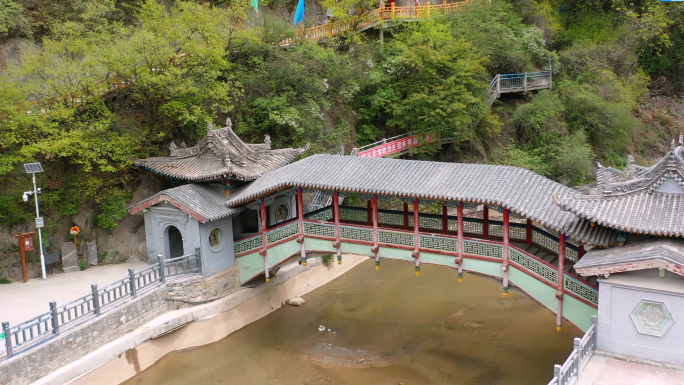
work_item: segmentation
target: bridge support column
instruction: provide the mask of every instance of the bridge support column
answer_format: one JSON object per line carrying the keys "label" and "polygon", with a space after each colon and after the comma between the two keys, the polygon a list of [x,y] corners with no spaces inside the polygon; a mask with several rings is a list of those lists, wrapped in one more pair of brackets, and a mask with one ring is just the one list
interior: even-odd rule
{"label": "bridge support column", "polygon": [[526,244],[532,244],[532,220],[528,218],[527,220],[526,227]]}
{"label": "bridge support column", "polygon": [[373,213],[372,204],[372,198],[371,200],[367,202],[367,219],[368,225],[372,225],[372,211]]}
{"label": "bridge support column", "polygon": [[302,188],[297,188],[297,206],[299,226],[299,237],[297,238],[297,242],[300,243],[300,250],[301,262],[302,266],[307,266],[307,260],[305,246],[304,227],[303,200],[303,193]]}
{"label": "bridge support column", "polygon": [[335,227],[335,237],[336,239],[333,245],[336,249],[338,265],[342,263],[341,250],[341,245],[340,222],[340,214],[339,195],[339,191],[334,191],[333,196],[333,215]]}
{"label": "bridge support column", "polygon": [[373,194],[371,201],[372,213],[373,237],[374,245],[372,248],[372,252],[374,253],[376,270],[380,270],[379,249],[378,221],[377,195]]}
{"label": "bridge support column", "polygon": [[259,254],[263,256],[264,260],[264,273],[266,282],[270,281],[268,265],[267,256],[267,223],[266,208],[265,199],[261,199],[260,202],[261,226],[262,238],[262,248],[259,253]]}
{"label": "bridge support column", "polygon": [[488,240],[489,236],[489,208],[487,204],[484,204],[483,207],[483,223],[482,221],[483,227],[483,238]]}
{"label": "bridge support column", "polygon": [[463,281],[463,266],[464,244],[463,240],[464,230],[463,205],[463,202],[459,202],[457,209],[457,230],[458,252],[457,262],[458,270],[458,281],[461,282]]}
{"label": "bridge support column", "polygon": [[414,252],[412,255],[415,260],[415,273],[417,276],[420,275],[420,244],[419,229],[420,225],[419,218],[419,199],[414,198],[413,204],[414,226]]}
{"label": "bridge support column", "polygon": [[508,296],[509,284],[509,222],[510,210],[504,208],[503,211],[503,263],[501,268],[503,272],[503,296]]}
{"label": "bridge support column", "polygon": [[566,237],[564,233],[559,233],[559,241],[558,264],[558,286],[557,290],[556,297],[558,301],[557,320],[557,330],[560,331],[562,326],[563,310],[563,302],[564,280],[565,256],[566,241]]}

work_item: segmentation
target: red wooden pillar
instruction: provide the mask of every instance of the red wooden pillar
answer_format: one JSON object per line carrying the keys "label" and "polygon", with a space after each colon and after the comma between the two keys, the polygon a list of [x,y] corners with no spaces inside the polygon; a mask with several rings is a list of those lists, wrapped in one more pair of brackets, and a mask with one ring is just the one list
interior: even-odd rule
{"label": "red wooden pillar", "polygon": [[297,207],[299,227],[299,237],[297,238],[297,242],[300,243],[300,252],[301,262],[302,266],[306,266],[307,262],[305,246],[304,227],[303,201],[303,193],[302,188],[297,188]]}
{"label": "red wooden pillar", "polygon": [[585,249],[583,244],[581,244],[578,249],[578,261],[583,257],[585,253]]}
{"label": "red wooden pillar", "polygon": [[367,202],[367,223],[368,225],[372,225],[372,211],[373,213],[372,204],[372,199]]}
{"label": "red wooden pillar", "polygon": [[403,217],[404,223],[404,230],[408,230],[409,226],[408,211],[408,203],[404,203],[404,213]]}
{"label": "red wooden pillar", "polygon": [[442,232],[445,234],[449,233],[448,232],[448,208],[447,206],[443,204],[442,209]]}
{"label": "red wooden pillar", "polygon": [[503,274],[503,295],[508,297],[509,281],[509,220],[510,210],[503,208],[503,262],[502,266]]}
{"label": "red wooden pillar", "polygon": [[458,281],[461,282],[463,281],[463,266],[464,244],[463,240],[464,234],[464,228],[463,207],[463,203],[459,201],[457,208],[457,228],[458,250],[458,256],[456,259],[456,263],[458,267]]}
{"label": "red wooden pillar", "polygon": [[413,205],[414,229],[414,251],[413,256],[415,260],[415,271],[416,275],[420,275],[420,248],[419,225],[420,225],[419,218],[419,200],[416,198],[414,198]]}
{"label": "red wooden pillar", "polygon": [[558,300],[557,321],[557,330],[560,331],[562,325],[563,303],[564,281],[565,253],[566,243],[565,238],[565,234],[559,232],[559,241],[558,264],[558,284],[556,296]]}
{"label": "red wooden pillar", "polygon": [[262,248],[259,253],[263,256],[264,260],[264,271],[266,282],[270,281],[268,266],[267,255],[267,233],[266,235],[267,227],[267,223],[266,210],[265,199],[261,199],[260,202],[261,226],[262,240]]}
{"label": "red wooden pillar", "polygon": [[489,209],[488,205],[484,204],[483,207],[483,223],[482,221],[483,227],[483,238],[488,240],[489,236]]}
{"label": "red wooden pillar", "polygon": [[371,201],[372,213],[373,237],[374,245],[371,250],[374,253],[376,270],[380,270],[379,253],[379,246],[378,223],[378,216],[377,199],[377,195],[374,194]]}
{"label": "red wooden pillar", "polygon": [[532,220],[528,218],[527,220],[526,227],[526,244],[532,244]]}
{"label": "red wooden pillar", "polygon": [[342,264],[341,249],[341,244],[340,221],[340,214],[339,195],[338,191],[334,191],[333,196],[333,215],[335,227],[335,241],[332,245],[336,248],[338,264]]}

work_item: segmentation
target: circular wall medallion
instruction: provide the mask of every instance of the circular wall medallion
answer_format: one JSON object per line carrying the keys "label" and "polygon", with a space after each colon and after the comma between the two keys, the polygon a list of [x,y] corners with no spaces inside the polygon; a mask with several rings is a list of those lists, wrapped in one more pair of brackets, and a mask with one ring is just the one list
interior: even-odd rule
{"label": "circular wall medallion", "polygon": [[275,213],[275,219],[277,223],[281,223],[289,218],[289,212],[290,210],[288,205],[284,203],[278,206]]}
{"label": "circular wall medallion", "polygon": [[215,248],[219,246],[221,242],[221,229],[217,228],[215,228],[210,232],[209,237],[209,244],[211,248]]}

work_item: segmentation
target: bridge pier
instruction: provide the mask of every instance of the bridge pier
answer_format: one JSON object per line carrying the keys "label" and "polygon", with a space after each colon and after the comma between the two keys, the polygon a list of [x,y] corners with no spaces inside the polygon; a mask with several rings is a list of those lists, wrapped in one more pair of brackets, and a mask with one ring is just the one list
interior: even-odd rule
{"label": "bridge pier", "polygon": [[464,253],[463,250],[464,244],[463,239],[464,233],[463,206],[463,202],[459,202],[457,208],[457,237],[458,251],[457,249],[458,281],[463,283],[463,257]]}
{"label": "bridge pier", "polygon": [[259,254],[263,256],[264,266],[264,273],[266,282],[270,281],[268,265],[267,254],[267,235],[266,233],[267,229],[267,225],[266,208],[265,199],[261,198],[260,201],[261,228],[262,236],[262,248]]}
{"label": "bridge pier", "polygon": [[420,275],[420,241],[419,230],[420,226],[419,215],[419,200],[415,197],[413,202],[414,218],[414,250],[413,257],[415,260],[415,273],[417,276]]}
{"label": "bridge pier", "polygon": [[557,330],[560,331],[562,326],[563,312],[563,304],[564,282],[565,253],[566,247],[566,236],[563,232],[559,232],[559,236],[558,267],[558,286],[556,296],[558,302],[557,319]]}
{"label": "bridge pier", "polygon": [[337,258],[338,264],[342,264],[341,249],[340,222],[340,215],[339,192],[334,190],[333,195],[333,215],[335,227],[335,241],[332,245],[336,248]]}
{"label": "bridge pier", "polygon": [[501,268],[503,272],[503,296],[507,297],[509,288],[509,227],[509,222],[510,210],[503,207],[503,263]]}
{"label": "bridge pier", "polygon": [[372,213],[373,237],[373,244],[372,251],[374,254],[376,270],[380,270],[379,247],[378,222],[378,216],[377,195],[373,194],[371,201]]}
{"label": "bridge pier", "polygon": [[302,267],[307,265],[306,251],[304,241],[304,225],[303,202],[303,192],[301,187],[297,189],[297,207],[299,223],[299,236],[296,242],[300,243],[300,253]]}

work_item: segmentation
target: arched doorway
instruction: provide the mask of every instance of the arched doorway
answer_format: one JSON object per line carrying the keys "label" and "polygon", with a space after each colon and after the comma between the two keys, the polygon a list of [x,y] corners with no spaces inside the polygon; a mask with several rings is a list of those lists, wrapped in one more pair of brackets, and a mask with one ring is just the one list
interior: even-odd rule
{"label": "arched doorway", "polygon": [[166,228],[164,236],[165,240],[165,257],[169,258],[173,258],[178,257],[184,255],[183,238],[181,232],[175,226],[171,225]]}

